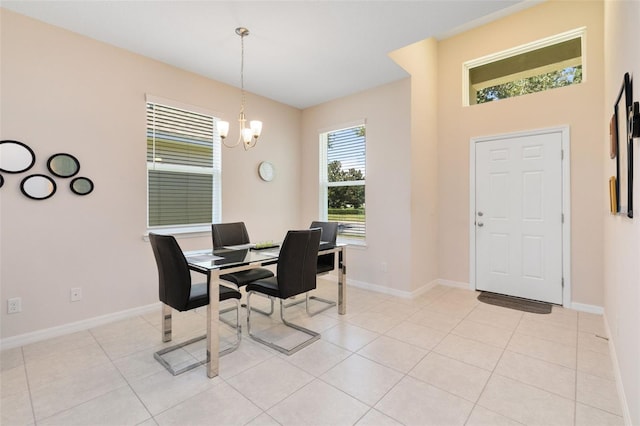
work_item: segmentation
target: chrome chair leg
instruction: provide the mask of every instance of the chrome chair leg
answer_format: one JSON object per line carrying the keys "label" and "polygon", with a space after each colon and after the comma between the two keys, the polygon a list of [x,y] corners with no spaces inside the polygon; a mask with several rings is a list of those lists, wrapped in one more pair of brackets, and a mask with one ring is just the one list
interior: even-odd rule
{"label": "chrome chair leg", "polygon": [[[255,307],[250,309],[267,316],[271,316],[274,312],[274,299],[271,297],[263,295],[259,293],[258,293],[260,296],[268,298],[270,301],[270,312],[264,311]],[[249,309],[249,305],[247,303],[247,309]]]}
{"label": "chrome chair leg", "polygon": [[314,342],[320,339],[321,334],[293,323],[287,321],[284,316],[284,312],[286,308],[281,298],[280,301],[280,316],[281,320],[285,326],[289,327],[302,332],[310,336],[310,338],[302,342],[294,347],[289,349],[278,345],[272,342],[265,340],[251,332],[251,325],[250,318],[251,314],[250,303],[250,298],[255,292],[252,291],[247,293],[247,330],[250,337],[255,340],[269,347],[287,355],[291,355],[295,353]]}
{"label": "chrome chair leg", "polygon": [[220,356],[225,355],[234,351],[240,346],[241,340],[241,335],[240,312],[240,305],[239,301],[235,298],[236,308],[235,306],[236,312],[236,322],[235,326],[231,323],[221,318],[221,321],[227,324],[231,327],[236,329],[236,342],[230,347],[220,351]]}
{"label": "chrome chair leg", "polygon": [[[154,353],[154,358],[170,372],[174,376],[178,375],[202,365],[206,364],[210,360],[208,355],[202,360],[198,360],[183,367],[175,370],[172,365],[162,357],[167,354],[207,338],[206,334],[188,340],[182,343],[170,346],[162,349]],[[236,324],[221,318],[220,321],[236,329],[236,342],[228,348],[220,351],[220,357],[234,351],[240,346],[241,340],[241,328],[239,312],[240,312],[240,305],[238,300],[234,298],[236,305]],[[171,307],[167,305],[163,304],[162,312],[163,320],[162,328],[163,342],[167,342],[171,340]],[[225,309],[228,311],[235,308]]]}
{"label": "chrome chair leg", "polygon": [[161,322],[162,324],[162,341],[167,342],[171,341],[172,337],[172,309],[170,306],[163,303],[161,312],[162,316]]}
{"label": "chrome chair leg", "polygon": [[[310,296],[308,291],[304,299],[297,300],[285,305],[286,309],[287,308],[303,303],[307,303],[305,308],[306,312],[309,316],[314,316],[331,308],[336,306],[336,302],[331,300],[326,299],[316,296]],[[312,300],[316,300],[323,303],[328,305],[315,311],[311,312],[309,308],[310,306],[309,302],[310,298]]]}
{"label": "chrome chair leg", "polygon": [[191,339],[179,344],[168,347],[154,353],[154,358],[170,372],[174,376],[178,375],[195,368],[208,362],[208,358],[204,360],[194,362],[183,367],[178,369],[174,369],[172,365],[166,361],[163,357],[164,354],[170,353],[197,342],[206,339],[206,335],[202,335]]}
{"label": "chrome chair leg", "polygon": [[[293,299],[293,301],[289,303],[284,305],[286,309],[287,308],[306,302],[305,301],[308,299],[295,299],[296,296],[294,296],[290,299]],[[307,294],[309,293],[304,293]]]}
{"label": "chrome chair leg", "polygon": [[[317,314],[325,311],[335,306],[336,306],[336,302],[316,296],[309,296],[309,293],[307,293],[306,302],[306,311],[308,315],[313,316]],[[309,307],[309,299],[315,300],[319,302],[321,302],[328,305],[324,307],[317,310],[313,312],[310,312]]]}
{"label": "chrome chair leg", "polygon": [[[253,310],[257,312],[267,316],[271,316],[274,312],[274,303],[273,298],[270,298],[267,296],[260,294],[261,296],[269,298],[269,299],[271,303],[270,312],[264,311],[260,309],[254,307]],[[239,291],[239,287],[234,284],[234,283],[227,281],[226,280],[224,285]],[[235,308],[230,307],[223,310],[220,310],[219,313],[222,314],[230,311],[234,309]]]}

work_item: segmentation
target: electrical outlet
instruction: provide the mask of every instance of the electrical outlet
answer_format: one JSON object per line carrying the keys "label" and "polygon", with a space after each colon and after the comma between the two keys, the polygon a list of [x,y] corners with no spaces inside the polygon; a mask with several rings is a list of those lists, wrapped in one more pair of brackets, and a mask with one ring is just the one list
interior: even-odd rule
{"label": "electrical outlet", "polygon": [[388,267],[386,262],[382,262],[380,266],[381,272],[386,273],[388,271]]}
{"label": "electrical outlet", "polygon": [[21,298],[19,297],[15,297],[17,298],[12,298],[8,299],[7,304],[7,310],[8,314],[18,313],[21,312]]}
{"label": "electrical outlet", "polygon": [[77,287],[79,288],[71,288],[70,294],[70,298],[71,302],[73,302],[78,301],[82,299],[82,292],[81,288]]}

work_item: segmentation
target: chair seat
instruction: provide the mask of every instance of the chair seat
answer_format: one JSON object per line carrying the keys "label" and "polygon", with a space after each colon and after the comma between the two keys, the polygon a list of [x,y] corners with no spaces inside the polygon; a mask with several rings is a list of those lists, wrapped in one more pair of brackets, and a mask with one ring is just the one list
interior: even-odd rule
{"label": "chair seat", "polygon": [[256,291],[268,295],[268,296],[279,297],[280,292],[278,284],[277,276],[273,276],[268,278],[263,279],[252,282],[247,285],[246,290],[247,292],[252,291]]}
{"label": "chair seat", "polygon": [[223,301],[234,298],[239,300],[240,298],[241,300],[241,293],[238,291],[234,289],[220,285],[219,288],[219,301]]}
{"label": "chair seat", "polygon": [[273,272],[265,268],[257,268],[243,271],[234,273],[221,275],[220,278],[221,279],[232,283],[239,287],[246,285],[254,281],[272,277],[274,276]]}
{"label": "chair seat", "polygon": [[207,287],[207,283],[201,283],[197,284],[191,284],[190,294],[185,311],[208,305],[209,301]]}
{"label": "chair seat", "polygon": [[[209,302],[207,288],[207,283],[200,283],[198,284],[192,284],[189,299],[186,310],[194,309],[199,307],[206,306]],[[241,298],[241,293],[236,290],[221,285],[219,288],[219,300],[222,301],[234,298],[239,299]]]}
{"label": "chair seat", "polygon": [[333,264],[329,265],[322,265],[319,263],[318,262],[317,269],[317,274],[323,274],[334,270],[335,268]]}

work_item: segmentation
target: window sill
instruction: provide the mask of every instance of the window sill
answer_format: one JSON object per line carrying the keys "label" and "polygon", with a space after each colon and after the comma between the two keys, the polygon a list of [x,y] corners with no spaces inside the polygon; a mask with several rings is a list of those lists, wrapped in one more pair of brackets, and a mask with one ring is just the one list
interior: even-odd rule
{"label": "window sill", "polygon": [[192,238],[207,237],[211,236],[211,225],[205,225],[201,226],[179,227],[156,228],[148,229],[142,236],[143,241],[149,241],[149,233],[155,233],[165,235],[172,235],[178,239]]}
{"label": "window sill", "polygon": [[350,247],[352,247],[362,249],[366,249],[367,245],[365,241],[352,239],[343,238],[339,238],[338,237],[337,242],[342,244],[346,244]]}

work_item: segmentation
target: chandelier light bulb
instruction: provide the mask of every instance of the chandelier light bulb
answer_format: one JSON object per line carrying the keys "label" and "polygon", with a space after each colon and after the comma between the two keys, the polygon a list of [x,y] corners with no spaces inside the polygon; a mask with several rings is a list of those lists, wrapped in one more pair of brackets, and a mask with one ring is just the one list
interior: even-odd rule
{"label": "chandelier light bulb", "polygon": [[251,121],[250,122],[250,126],[252,134],[252,136],[256,138],[256,139],[260,136],[262,129],[262,121],[253,120]]}
{"label": "chandelier light bulb", "polygon": [[242,128],[241,133],[242,139],[245,144],[246,144],[250,143],[253,136],[252,132],[250,128]]}
{"label": "chandelier light bulb", "polygon": [[228,136],[229,128],[229,122],[225,121],[218,121],[217,123],[217,127],[219,134],[222,139],[224,139]]}

